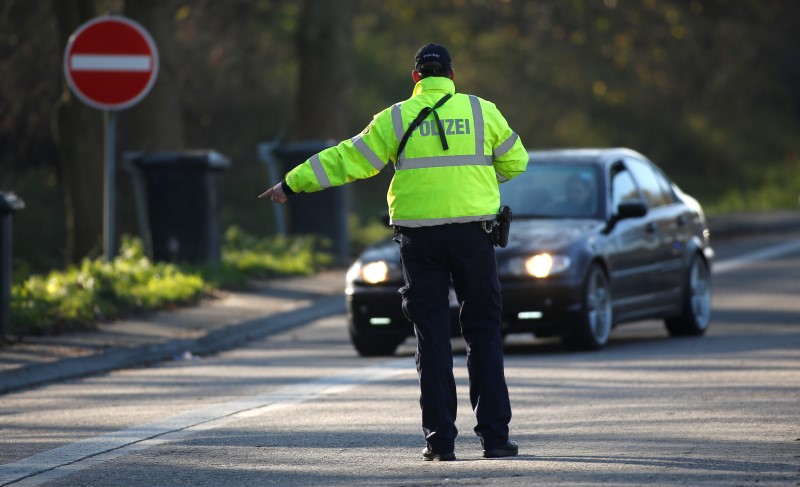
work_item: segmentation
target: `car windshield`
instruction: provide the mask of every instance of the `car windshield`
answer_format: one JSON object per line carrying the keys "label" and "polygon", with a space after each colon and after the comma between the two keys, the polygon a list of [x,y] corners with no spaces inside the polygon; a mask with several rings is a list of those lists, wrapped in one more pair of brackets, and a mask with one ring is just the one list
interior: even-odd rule
{"label": "car windshield", "polygon": [[562,164],[530,163],[525,172],[512,180],[500,185],[501,204],[510,206],[515,217],[556,218],[598,218],[600,200],[599,195],[598,172],[595,166],[582,164]]}

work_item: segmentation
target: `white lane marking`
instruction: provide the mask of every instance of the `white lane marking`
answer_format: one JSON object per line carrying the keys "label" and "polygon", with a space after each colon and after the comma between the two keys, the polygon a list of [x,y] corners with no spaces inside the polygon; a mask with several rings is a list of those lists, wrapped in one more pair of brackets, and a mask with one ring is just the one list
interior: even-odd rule
{"label": "white lane marking", "polygon": [[719,274],[741,269],[754,262],[784,255],[800,250],[800,240],[796,240],[777,245],[748,253],[735,258],[712,264],[712,270],[713,274]]}
{"label": "white lane marking", "polygon": [[151,58],[149,55],[87,55],[78,54],[70,56],[70,69],[74,71],[122,71],[145,72],[151,71],[152,67]]}
{"label": "white lane marking", "polygon": [[197,432],[219,427],[232,422],[283,409],[318,398],[343,392],[365,383],[383,380],[403,372],[415,370],[413,358],[402,358],[367,367],[349,370],[343,373],[284,387],[272,392],[184,412],[165,419],[90,438],[40,453],[13,463],[0,465],[0,486],[13,485],[34,486],[90,467],[130,453],[188,436]]}

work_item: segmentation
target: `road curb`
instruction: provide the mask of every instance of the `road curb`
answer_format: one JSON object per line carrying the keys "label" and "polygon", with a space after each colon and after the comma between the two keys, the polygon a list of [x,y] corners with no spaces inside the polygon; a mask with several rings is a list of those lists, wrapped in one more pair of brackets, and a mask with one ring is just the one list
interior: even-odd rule
{"label": "road curb", "polygon": [[774,212],[746,212],[711,216],[707,217],[708,226],[711,233],[712,243],[714,238],[727,238],[757,234],[793,231],[800,231],[800,212],[787,210]]}
{"label": "road curb", "polygon": [[6,393],[51,382],[75,379],[86,376],[126,368],[136,367],[165,361],[189,351],[194,355],[208,355],[231,349],[249,341],[258,339],[293,328],[324,317],[345,312],[345,303],[341,294],[319,298],[306,307],[290,311],[253,319],[214,330],[197,339],[179,339],[157,344],[150,344],[132,347],[113,347],[97,355],[62,359],[54,362],[23,367],[0,373],[0,394]]}

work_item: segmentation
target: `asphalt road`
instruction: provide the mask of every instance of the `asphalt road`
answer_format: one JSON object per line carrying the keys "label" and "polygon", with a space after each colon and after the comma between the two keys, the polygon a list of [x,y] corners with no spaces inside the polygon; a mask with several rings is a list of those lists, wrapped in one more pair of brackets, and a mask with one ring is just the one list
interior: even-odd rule
{"label": "asphalt road", "polygon": [[512,434],[521,446],[518,458],[482,460],[468,400],[463,346],[457,341],[455,360],[460,399],[456,463],[423,462],[412,339],[403,344],[396,358],[357,358],[346,336],[344,316],[331,316],[201,360],[183,360],[50,385],[0,396],[0,485],[162,485],[562,485],[800,485],[800,234],[746,238],[717,242],[712,324],[706,337],[669,339],[661,322],[650,321],[619,327],[605,350],[592,353],[567,353],[554,341],[535,340],[523,335],[509,337],[506,349],[506,370],[514,412]]}

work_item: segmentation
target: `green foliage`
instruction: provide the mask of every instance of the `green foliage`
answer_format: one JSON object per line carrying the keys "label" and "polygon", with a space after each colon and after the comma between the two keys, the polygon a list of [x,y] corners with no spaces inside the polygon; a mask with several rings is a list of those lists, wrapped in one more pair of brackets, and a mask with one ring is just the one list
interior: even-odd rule
{"label": "green foliage", "polygon": [[369,245],[378,242],[387,238],[392,235],[392,230],[381,221],[374,220],[370,220],[363,224],[359,217],[355,215],[350,215],[348,222],[349,232],[351,247],[351,253],[357,255]]}
{"label": "green foliage", "polygon": [[144,256],[140,241],[127,237],[122,240],[120,256],[110,262],[100,259],[84,259],[79,266],[71,266],[65,272],[53,271],[44,276],[33,276],[12,287],[11,326],[13,333],[35,333],[58,327],[90,323],[97,320],[113,318],[137,309],[157,308],[169,304],[179,304],[189,302],[199,297],[207,288],[201,275],[183,273],[175,265],[166,263],[152,263]]}
{"label": "green foliage", "polygon": [[800,159],[786,164],[766,167],[760,184],[754,187],[740,188],[732,188],[727,191],[714,203],[703,206],[709,214],[714,214],[749,211],[763,211],[779,209],[794,210],[800,210]]}
{"label": "green foliage", "polygon": [[53,271],[43,276],[31,276],[12,287],[11,320],[11,333],[24,335],[45,332],[78,325],[88,325],[99,320],[112,319],[137,310],[154,309],[193,302],[215,287],[242,285],[251,278],[281,275],[310,274],[331,263],[333,258],[323,250],[325,242],[313,237],[259,239],[233,226],[226,233],[222,253],[222,263],[215,265],[197,266],[177,265],[169,263],[153,263],[144,255],[141,240],[123,236],[119,256],[110,262],[100,259],[84,259],[79,266],[71,266],[65,271]]}
{"label": "green foliage", "polygon": [[236,226],[231,226],[225,233],[222,255],[222,263],[218,266],[208,266],[204,268],[204,274],[213,284],[226,286],[243,284],[249,279],[285,275],[309,275],[332,263],[333,259],[330,253],[326,251],[331,245],[329,241],[315,236],[296,236],[287,238],[280,235],[268,238],[255,237]]}

